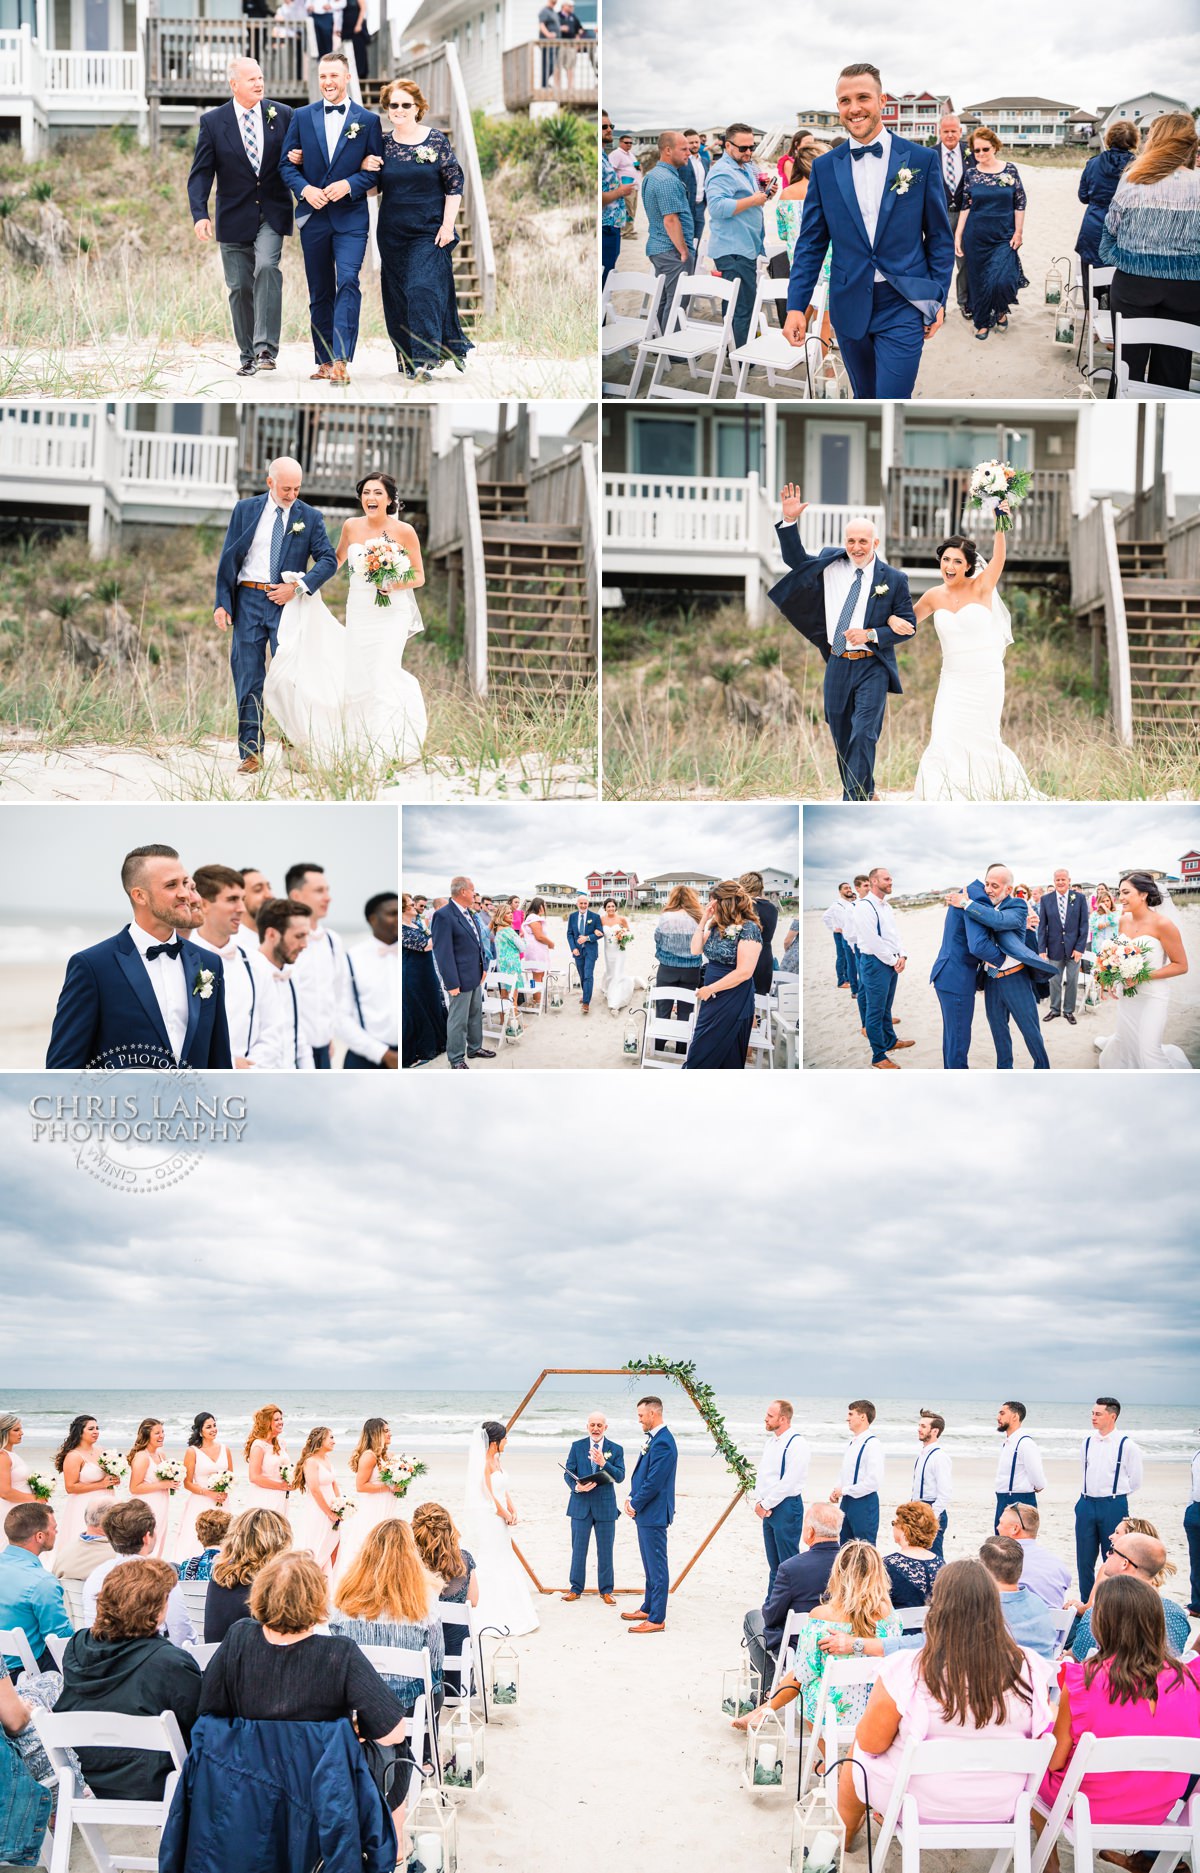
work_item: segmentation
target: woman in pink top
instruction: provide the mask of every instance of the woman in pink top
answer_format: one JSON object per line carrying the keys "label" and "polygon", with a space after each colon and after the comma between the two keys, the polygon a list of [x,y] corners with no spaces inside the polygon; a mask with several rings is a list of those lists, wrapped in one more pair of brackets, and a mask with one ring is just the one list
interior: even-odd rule
{"label": "woman in pink top", "polygon": [[[1082,1664],[1067,1658],[1060,1669],[1060,1698],[1055,1726],[1055,1749],[1038,1800],[1052,1807],[1079,1739],[1088,1732],[1101,1737],[1194,1737],[1200,1733],[1200,1690],[1195,1659],[1187,1665],[1168,1655],[1164,1612],[1160,1596],[1151,1586],[1131,1575],[1101,1576],[1090,1615],[1098,1652]],[[1185,1791],[1189,1777],[1144,1771],[1084,1775],[1080,1788],[1088,1798],[1093,1821],[1158,1825]],[[1040,1832],[1046,1821],[1035,1812],[1033,1825]],[[1053,1873],[1057,1858],[1053,1854],[1047,1867]]]}
{"label": "woman in pink top", "polygon": [[[970,1737],[1037,1738],[1052,1729],[1049,1664],[1017,1645],[1008,1632],[995,1583],[980,1561],[967,1559],[947,1564],[937,1575],[930,1600],[923,1647],[886,1656],[857,1729],[853,1757],[839,1772],[839,1805],[849,1844],[864,1819],[864,1770],[872,1812],[886,1812],[907,1742]],[[1026,1780],[1021,1776],[971,1772],[939,1777],[917,1775],[907,1783],[923,1821],[1010,1820]]]}

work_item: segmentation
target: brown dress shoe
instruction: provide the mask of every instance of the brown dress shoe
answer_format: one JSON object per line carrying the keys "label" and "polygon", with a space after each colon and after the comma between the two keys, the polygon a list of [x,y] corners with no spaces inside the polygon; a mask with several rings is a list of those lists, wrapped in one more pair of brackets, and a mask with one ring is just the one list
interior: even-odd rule
{"label": "brown dress shoe", "polygon": [[882,1069],[901,1070],[898,1065],[899,1064],[885,1058],[879,1062],[872,1062],[872,1069]]}
{"label": "brown dress shoe", "polygon": [[893,1044],[892,1051],[912,1047],[916,1044],[914,1040],[910,1039],[897,1039]]}
{"label": "brown dress shoe", "polygon": [[647,1617],[645,1609],[640,1608],[632,1612],[622,1613],[620,1617],[626,1621],[644,1621]]}
{"label": "brown dress shoe", "polygon": [[250,754],[239,765],[237,772],[241,774],[254,774],[260,771],[261,763],[258,755]]}
{"label": "brown dress shoe", "polygon": [[665,1623],[655,1623],[648,1620],[643,1621],[630,1627],[630,1634],[658,1633],[665,1630]]}
{"label": "brown dress shoe", "polygon": [[615,1597],[610,1594],[601,1594],[601,1598],[606,1605],[616,1605]]}
{"label": "brown dress shoe", "polygon": [[332,366],[326,363],[318,365],[310,377],[310,381],[327,380],[331,375]]}
{"label": "brown dress shoe", "polygon": [[570,1592],[562,1597],[564,1603],[570,1603],[576,1601],[582,1596],[573,1592]]}

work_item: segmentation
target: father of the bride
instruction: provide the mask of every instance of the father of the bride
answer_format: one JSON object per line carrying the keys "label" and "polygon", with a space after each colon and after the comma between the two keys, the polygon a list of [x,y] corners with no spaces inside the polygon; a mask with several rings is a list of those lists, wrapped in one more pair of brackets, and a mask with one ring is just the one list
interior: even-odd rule
{"label": "father of the bride", "polygon": [[280,163],[293,113],[289,106],[265,98],[262,68],[252,58],[236,57],[227,67],[232,99],[201,116],[187,190],[196,235],[201,241],[212,239],[215,227],[209,217],[209,196],[216,180],[215,234],[220,249],[235,340],[240,350],[239,377],[276,369],[280,343],[282,304],[281,247],[293,228],[292,199],[280,176]]}
{"label": "father of the bride", "polygon": [[237,701],[239,773],[259,772],[263,742],[263,696],[267,644],[275,654],[280,610],[297,592],[312,593],[337,572],[337,560],[319,511],[299,499],[302,476],[300,464],[292,458],[277,458],[268,468],[266,493],[237,501],[229,522],[217,572],[214,620],[220,630],[231,630],[230,660]]}
{"label": "father of the bride", "polygon": [[1005,938],[1019,938],[1017,955],[1005,954],[1002,967],[985,962],[985,1010],[996,1051],[998,1069],[1012,1069],[1014,1063],[1009,1021],[1011,1016],[1024,1040],[1035,1069],[1049,1069],[1050,1063],[1039,1027],[1031,970],[1049,973],[1051,968],[1038,954],[1034,937],[1028,929],[1031,913],[1029,904],[1013,892],[1013,872],[1002,864],[992,864],[981,881],[975,880],[964,893],[951,893],[946,902],[964,911],[968,917],[992,933],[1005,951],[1010,947]]}
{"label": "father of the bride", "polygon": [[813,163],[792,263],[784,333],[790,344],[804,346],[813,294],[832,244],[829,315],[857,398],[906,399],[912,396],[925,343],[941,326],[954,266],[954,243],[937,153],[894,135],[882,125],[882,81],[875,65],[862,63],[845,66],[837,81],[837,109],[848,140]]}
{"label": "father of the bride", "polygon": [[667,1530],[674,1518],[678,1450],[672,1434],[665,1424],[662,1399],[650,1394],[638,1401],[637,1416],[646,1436],[632,1476],[630,1492],[624,1505],[625,1512],[634,1519],[645,1578],[645,1590],[641,1607],[620,1617],[631,1622],[630,1632],[640,1634],[664,1631],[670,1579],[667,1548]]}
{"label": "father of the bride", "polygon": [[571,1524],[570,1589],[563,1602],[576,1602],[585,1592],[587,1557],[591,1534],[594,1529],[597,1555],[597,1584],[601,1598],[608,1604],[615,1604],[613,1556],[615,1530],[619,1515],[615,1485],[625,1477],[624,1448],[607,1437],[607,1421],[602,1413],[593,1412],[587,1420],[587,1435],[573,1442],[563,1473],[570,1493],[566,1512]]}
{"label": "father of the bride", "polygon": [[122,865],[121,884],[131,903],[132,917],[124,931],[70,957],[56,1010],[46,1061],[47,1069],[87,1068],[142,1070],[233,1067],[225,1013],[222,960],[210,949],[202,950],[180,934],[197,926],[196,901],[192,880],[175,849],[152,843],[130,851]]}

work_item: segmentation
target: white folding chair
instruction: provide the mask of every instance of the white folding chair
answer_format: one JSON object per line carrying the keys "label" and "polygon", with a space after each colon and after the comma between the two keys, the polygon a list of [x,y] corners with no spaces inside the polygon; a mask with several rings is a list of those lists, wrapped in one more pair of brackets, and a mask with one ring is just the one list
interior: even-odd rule
{"label": "white folding chair", "polygon": [[[1034,1794],[1045,1772],[1055,1745],[1052,1733],[1037,1739],[985,1737],[909,1741],[904,1751],[875,1849],[881,1867],[894,1837],[901,1845],[903,1873],[919,1873],[921,1851],[994,1849],[992,1873],[1003,1873],[1011,1857],[1014,1873],[1031,1873],[1031,1813]],[[907,1787],[913,1776],[951,1778],[957,1774],[1019,1776],[1025,1781],[1010,1820],[964,1819],[947,1822],[925,1822],[920,1819],[917,1800]],[[977,1817],[987,1808],[987,1795],[975,1796],[974,1810]]]}
{"label": "white folding chair", "polygon": [[195,1659],[202,1672],[206,1669],[220,1648],[220,1642],[206,1642],[197,1640],[184,1645],[182,1649]]}
{"label": "white folding chair", "polygon": [[1108,306],[1100,304],[1100,292],[1110,289],[1116,268],[1089,266],[1088,286],[1082,307],[1084,331],[1081,335],[1081,345],[1086,342],[1086,362],[1085,373],[1090,383],[1095,367],[1095,348],[1097,344],[1111,351],[1113,347],[1113,318]]}
{"label": "white folding chair", "polygon": [[180,1588],[186,1609],[198,1636],[202,1638],[204,1629],[205,1611],[209,1584],[208,1580],[185,1580],[180,1582]]}
{"label": "white folding chair", "polygon": [[[646,398],[704,402],[715,400],[730,346],[739,282],[708,275],[680,275],[663,330],[659,336],[645,338],[638,344],[637,359],[627,395],[632,398],[637,395],[647,361],[655,360]],[[672,388],[660,383],[661,372],[673,361],[686,361],[692,378],[699,378],[698,360],[711,356],[713,363],[707,389],[699,392]],[[720,321],[692,317],[686,306],[694,298],[704,298],[724,307]]]}
{"label": "white folding chair", "polygon": [[[156,1873],[159,1858],[111,1853],[104,1840],[103,1827],[155,1828],[161,1836],[186,1754],[176,1717],[168,1710],[155,1717],[96,1712],[59,1714],[34,1708],[32,1721],[55,1773],[59,1793],[50,1873],[68,1873],[74,1832],[80,1832],[99,1873]],[[160,1801],[137,1801],[101,1798],[85,1793],[76,1781],[68,1751],[104,1748],[169,1755],[173,1763]]]}
{"label": "white folding chair", "polygon": [[777,1032],[784,1040],[785,1067],[791,1068],[795,1065],[798,1057],[800,1007],[799,976],[779,970],[774,979],[774,992],[776,1004],[775,1021]]}
{"label": "white folding chair", "polygon": [[63,1658],[69,1641],[60,1635],[48,1634],[46,1638],[46,1648],[50,1653],[54,1661],[55,1668],[61,1672],[63,1663]]}
{"label": "white folding chair", "polygon": [[484,980],[482,1006],[483,1037],[486,1044],[497,1043],[502,1040],[506,1017],[499,974],[494,963],[488,967]]}
{"label": "white folding chair", "polygon": [[1116,1773],[1150,1772],[1195,1777],[1200,1775],[1200,1739],[1138,1736],[1098,1738],[1089,1731],[1080,1736],[1052,1808],[1035,1796],[1033,1806],[1048,1821],[1037,1842],[1032,1862],[1033,1873],[1042,1873],[1054,1847],[1064,1841],[1072,1848],[1075,1873],[1093,1873],[1094,1856],[1103,1848],[1127,1853],[1155,1852],[1154,1873],[1169,1873],[1181,1857],[1189,1858],[1193,1870],[1200,1866],[1200,1792],[1194,1792],[1186,1803],[1178,1800],[1165,1821],[1153,1824],[1092,1821],[1089,1797],[1079,1789],[1083,1778]]}
{"label": "white folding chair", "polygon": [[[665,280],[664,275],[621,272],[613,270],[605,283],[602,294],[600,339],[602,362],[626,350],[634,349],[646,338],[654,334]],[[613,302],[617,295],[636,297],[640,300],[640,309],[634,314],[616,312]],[[626,397],[631,393],[629,385],[604,381],[601,388],[605,395]]]}
{"label": "white folding chair", "polygon": [[[651,985],[647,991],[647,1005],[640,1063],[640,1069],[682,1068],[691,1039],[698,1007],[695,990],[679,987],[661,988]],[[660,1017],[655,1011],[659,1000],[669,1001],[686,1012],[681,1016],[670,1012]],[[686,1051],[681,1053],[675,1051],[675,1043],[681,1043]]]}
{"label": "white folding chair", "polygon": [[64,1580],[60,1583],[63,1587],[64,1597],[67,1614],[76,1630],[87,1625],[83,1609],[83,1583],[71,1580]]}
{"label": "white folding chair", "polygon": [[749,1042],[749,1059],[759,1065],[774,1068],[774,1003],[771,996],[756,994],[754,998],[755,1016]]}
{"label": "white folding chair", "polygon": [[1125,346],[1150,345],[1169,346],[1195,354],[1200,353],[1200,325],[1152,317],[1134,317],[1113,313],[1112,318],[1118,400],[1157,401],[1162,399],[1195,400],[1200,393],[1131,379],[1123,354]]}
{"label": "white folding chair", "polygon": [[444,1689],[444,1702],[446,1706],[473,1702],[483,1682],[482,1663],[478,1645],[474,1635],[469,1604],[461,1603],[438,1602],[432,1612],[442,1625],[445,1649],[444,1671],[446,1675],[457,1674],[458,1691],[447,1685]]}
{"label": "white folding chair", "polygon": [[768,1694],[774,1696],[785,1673],[791,1669],[796,1641],[801,1625],[806,1619],[807,1615],[795,1609],[789,1609],[777,1653],[775,1667]]}
{"label": "white folding chair", "polygon": [[[786,313],[788,282],[764,274],[758,279],[749,333],[745,344],[730,350],[729,363],[735,368],[735,396],[742,399],[747,393],[747,379],[752,368],[765,370],[769,388],[774,389],[780,376],[787,378],[790,393],[800,398],[813,396],[814,369],[819,371],[822,361],[822,349],[819,335],[809,335],[802,346],[793,347],[784,336],[781,323]],[[767,307],[776,304],[780,316],[778,324],[768,318]],[[794,373],[801,373],[800,381],[792,383]]]}
{"label": "white folding chair", "polygon": [[421,1682],[425,1687],[408,1722],[407,1740],[414,1760],[423,1770],[427,1751],[433,1763],[435,1778],[441,1783],[441,1768],[435,1732],[431,1656],[428,1646],[419,1649],[382,1645],[368,1645],[358,1642],[360,1651],[381,1676],[396,1676]]}
{"label": "white folding chair", "polygon": [[925,1624],[929,1609],[927,1605],[896,1609],[896,1615],[900,1621],[902,1633],[910,1633],[921,1630]]}
{"label": "white folding chair", "polygon": [[1052,1609],[1051,1613],[1056,1629],[1056,1646],[1055,1657],[1061,1656],[1068,1635],[1076,1619],[1074,1608]]}
{"label": "white folding chair", "polygon": [[[803,1747],[800,1794],[812,1783],[818,1751],[824,1738],[826,1744],[826,1760],[832,1763],[843,1753],[838,1743],[836,1709],[829,1696],[830,1690],[855,1685],[872,1685],[879,1674],[881,1659],[877,1657],[829,1657],[826,1662],[813,1709],[804,1713],[805,1720],[811,1727],[807,1745]],[[785,1729],[789,1747],[797,1738],[796,1718],[799,1713],[799,1698],[786,1708]],[[831,1737],[833,1753],[828,1755]]]}
{"label": "white folding chair", "polygon": [[0,1629],[0,1657],[16,1656],[19,1660],[21,1669],[35,1674],[39,1668],[28,1637],[22,1628],[14,1627],[10,1629]]}

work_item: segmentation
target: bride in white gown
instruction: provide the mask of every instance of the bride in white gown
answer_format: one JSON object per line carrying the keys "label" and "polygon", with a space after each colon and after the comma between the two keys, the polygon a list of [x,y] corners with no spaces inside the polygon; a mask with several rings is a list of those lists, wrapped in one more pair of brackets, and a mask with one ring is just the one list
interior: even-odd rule
{"label": "bride in white gown", "polygon": [[[425,584],[420,547],[414,528],[398,519],[397,487],[389,475],[372,474],[357,485],[363,513],[344,522],[337,548],[338,566],[348,563],[350,575],[344,627],[327,607],[321,595],[297,593],[281,610],[277,646],[264,684],[264,704],[296,748],[328,760],[350,757],[409,764],[419,759],[428,723],[419,681],[401,667],[407,640],[424,630],[413,590]],[[365,578],[363,569],[368,547],[386,537],[406,552],[415,576],[407,584],[389,586],[387,606],[376,603],[376,588]]]}
{"label": "bride in white gown", "polygon": [[475,1560],[479,1600],[472,1614],[472,1627],[477,1631],[488,1625],[516,1636],[536,1630],[540,1625],[522,1568],[513,1551],[511,1528],[518,1522],[501,1459],[506,1440],[506,1426],[489,1420],[474,1434],[468,1456],[464,1535]]}
{"label": "bride in white gown", "polygon": [[941,648],[942,669],[934,705],[930,742],[920,760],[913,798],[940,801],[1021,801],[1044,799],[1032,786],[1019,759],[1001,740],[1001,721],[1005,693],[1004,656],[1013,639],[1009,611],[999,594],[998,584],[1006,559],[1006,535],[997,531],[991,564],[980,560],[974,542],[957,535],[945,541],[938,556],[943,584],[920,596],[915,609],[918,622],[932,617]]}
{"label": "bride in white gown", "polygon": [[636,985],[625,964],[623,950],[618,940],[619,935],[630,930],[628,920],[619,913],[615,900],[609,900],[604,904],[602,918],[605,968],[604,995],[610,1011],[616,1012],[626,1007],[633,995]]}
{"label": "bride in white gown", "polygon": [[1171,999],[1170,978],[1187,974],[1189,966],[1179,926],[1162,912],[1163,894],[1147,873],[1132,873],[1123,878],[1118,892],[1121,904],[1120,935],[1141,942],[1147,949],[1152,975],[1133,996],[1119,996],[1116,1033],[1096,1039],[1100,1068],[1147,1069],[1188,1069],[1191,1064],[1181,1048],[1162,1042]]}

